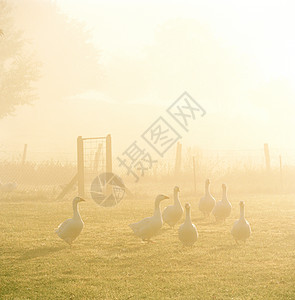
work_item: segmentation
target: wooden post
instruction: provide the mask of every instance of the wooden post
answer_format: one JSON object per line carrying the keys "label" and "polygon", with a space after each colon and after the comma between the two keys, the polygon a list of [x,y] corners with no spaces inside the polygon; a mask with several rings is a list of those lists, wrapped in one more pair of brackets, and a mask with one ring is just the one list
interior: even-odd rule
{"label": "wooden post", "polygon": [[[109,133],[106,137],[106,173],[112,173],[112,149],[111,136]],[[110,197],[112,194],[112,185],[111,185],[107,183],[106,186],[106,193],[107,197]]]}
{"label": "wooden post", "polygon": [[193,156],[193,166],[194,180],[194,191],[196,195],[196,167],[195,160],[195,156]]}
{"label": "wooden post", "polygon": [[106,171],[107,173],[111,173],[112,171],[112,150],[111,135],[109,135],[111,134],[107,135],[106,140]]}
{"label": "wooden post", "polygon": [[24,147],[22,159],[22,166],[24,166],[26,162],[27,150],[27,144],[25,144]]}
{"label": "wooden post", "polygon": [[175,163],[175,175],[177,178],[180,174],[181,166],[181,157],[182,145],[179,141],[177,144],[176,158]]}
{"label": "wooden post", "polygon": [[77,160],[78,184],[78,194],[80,197],[84,197],[85,192],[84,187],[84,160],[83,141],[82,136],[79,136],[77,139]]}
{"label": "wooden post", "polygon": [[265,143],[264,146],[265,161],[266,165],[266,171],[269,172],[270,172],[270,160],[269,147],[267,143]]}

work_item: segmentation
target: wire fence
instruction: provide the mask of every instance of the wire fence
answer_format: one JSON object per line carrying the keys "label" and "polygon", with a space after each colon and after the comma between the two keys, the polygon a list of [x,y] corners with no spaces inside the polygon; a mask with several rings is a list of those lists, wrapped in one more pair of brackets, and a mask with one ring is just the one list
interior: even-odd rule
{"label": "wire fence", "polygon": [[106,138],[94,138],[92,139],[84,139],[83,143],[84,147],[84,170],[85,190],[90,192],[93,180],[102,173],[106,172]]}
{"label": "wire fence", "polygon": [[[27,160],[23,162],[23,153],[20,151],[10,151],[2,148],[0,152],[0,190],[5,191],[13,190],[22,191],[38,191],[49,192],[55,195],[59,193],[71,180],[76,175],[77,171],[76,153],[55,152],[28,152]],[[241,178],[242,183],[250,181],[242,176],[244,174],[259,182],[265,171],[265,159],[263,149],[239,150],[223,150],[188,148],[184,148],[181,159],[181,170],[183,179],[192,178],[193,174],[193,159],[195,159],[196,175],[198,181],[202,182],[205,177],[213,177],[217,180],[227,179],[232,177]],[[105,172],[106,161],[105,160],[105,139],[99,140],[88,140],[85,149],[85,168],[86,182],[89,186],[94,178],[102,172]],[[270,148],[270,163],[272,172],[278,176],[274,179],[277,184],[281,181],[288,182],[294,179],[295,170],[295,152],[293,149],[283,150],[275,148]],[[148,182],[152,180],[160,182],[174,178],[175,158],[175,151],[171,150],[170,154],[158,160],[151,170],[147,170],[140,178],[141,184],[144,180]],[[116,155],[113,155],[113,172],[120,176],[128,186],[135,187],[136,183],[133,177],[121,166],[116,161]],[[72,191],[76,191],[75,185]],[[137,184],[139,190],[140,184]]]}

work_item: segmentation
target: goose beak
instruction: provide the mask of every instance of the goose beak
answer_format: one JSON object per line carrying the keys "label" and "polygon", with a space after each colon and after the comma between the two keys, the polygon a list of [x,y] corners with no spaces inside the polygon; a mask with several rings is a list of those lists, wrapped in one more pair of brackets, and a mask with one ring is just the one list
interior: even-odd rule
{"label": "goose beak", "polygon": [[168,196],[164,196],[164,199],[169,199],[169,197]]}
{"label": "goose beak", "polygon": [[80,197],[79,203],[80,202],[86,202],[86,200]]}

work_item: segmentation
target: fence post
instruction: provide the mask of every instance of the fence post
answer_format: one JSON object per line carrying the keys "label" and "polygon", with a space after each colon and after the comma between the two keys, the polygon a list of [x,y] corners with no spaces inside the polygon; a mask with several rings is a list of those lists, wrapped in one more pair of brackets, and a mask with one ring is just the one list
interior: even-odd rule
{"label": "fence post", "polygon": [[112,171],[112,149],[111,136],[109,133],[106,137],[106,171],[107,173],[111,173]]}
{"label": "fence post", "polygon": [[78,185],[78,194],[80,197],[84,197],[85,192],[84,189],[84,160],[83,141],[82,136],[78,136],[77,141],[77,161]]}
{"label": "fence post", "polygon": [[181,157],[182,145],[179,141],[177,144],[176,156],[175,165],[175,175],[177,178],[180,174],[181,166]]}
{"label": "fence post", "polygon": [[[111,136],[109,133],[106,137],[106,173],[112,173],[112,149]],[[106,193],[107,197],[113,196],[112,195],[112,185],[107,182],[106,185]],[[108,181],[112,179],[110,177],[110,179]]]}
{"label": "fence post", "polygon": [[270,172],[270,160],[269,147],[267,143],[265,143],[264,146],[265,161],[266,165],[266,171],[269,172]]}

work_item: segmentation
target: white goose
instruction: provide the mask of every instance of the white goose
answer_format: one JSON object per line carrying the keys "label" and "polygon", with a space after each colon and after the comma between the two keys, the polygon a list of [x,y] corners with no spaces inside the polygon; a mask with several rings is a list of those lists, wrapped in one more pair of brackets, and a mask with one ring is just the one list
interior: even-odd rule
{"label": "white goose", "polygon": [[245,218],[245,205],[243,201],[240,201],[240,219],[236,221],[235,222],[231,231],[231,233],[236,241],[241,240],[245,242],[248,237],[249,239],[251,232],[251,230],[250,225],[246,219]]}
{"label": "white goose", "polygon": [[81,202],[86,201],[80,197],[75,197],[72,202],[73,208],[73,217],[74,218],[65,220],[64,222],[60,224],[56,230],[57,235],[66,242],[67,242],[70,246],[74,240],[78,237],[82,230],[84,225],[78,210],[78,203]]}
{"label": "white goose", "polygon": [[169,226],[174,227],[176,223],[180,220],[184,211],[182,206],[179,200],[179,191],[180,191],[178,186],[175,186],[174,189],[174,205],[168,206],[164,209],[163,214],[162,212],[163,221],[169,225]]}
{"label": "white goose", "polygon": [[144,241],[150,241],[151,237],[155,235],[161,228],[163,224],[163,222],[160,207],[160,202],[166,199],[170,198],[166,196],[161,194],[157,196],[155,200],[155,204],[154,215],[151,217],[146,218],[136,223],[130,224],[129,226],[133,231],[135,235],[139,237]]}
{"label": "white goose", "polygon": [[224,221],[230,215],[232,207],[231,203],[228,201],[227,196],[227,188],[225,184],[222,184],[223,193],[222,198],[222,200],[217,202],[212,212],[212,213],[215,217],[217,222]]}
{"label": "white goose", "polygon": [[178,234],[180,240],[183,244],[185,246],[191,246],[197,241],[198,235],[197,229],[195,225],[191,223],[190,208],[190,204],[186,203],[185,207],[186,211],[186,218],[184,223],[179,227]]}
{"label": "white goose", "polygon": [[216,202],[213,196],[211,195],[209,185],[210,187],[210,181],[208,178],[205,183],[205,196],[200,199],[199,206],[200,211],[206,216],[209,216],[214,207],[216,203]]}

